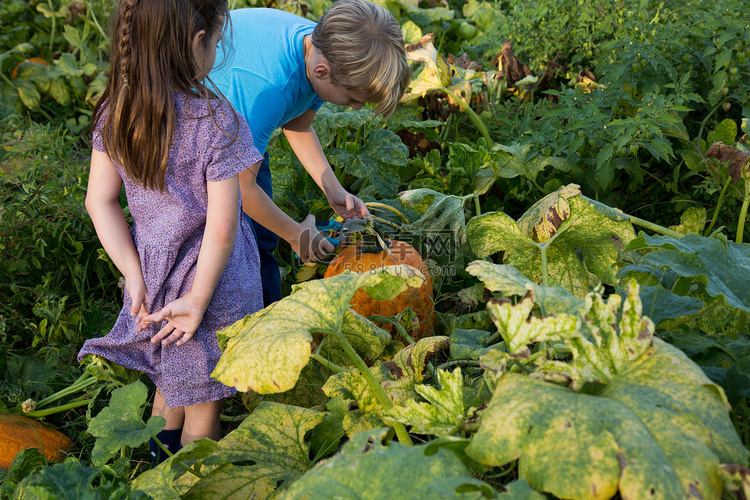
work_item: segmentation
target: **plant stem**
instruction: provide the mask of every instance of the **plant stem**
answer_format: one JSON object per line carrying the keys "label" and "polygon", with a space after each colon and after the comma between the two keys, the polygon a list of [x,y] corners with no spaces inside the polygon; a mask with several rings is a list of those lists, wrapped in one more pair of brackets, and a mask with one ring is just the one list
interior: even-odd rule
{"label": "plant stem", "polygon": [[102,28],[99,22],[93,9],[91,8],[90,8],[86,10],[91,14],[92,20],[99,32],[105,40],[109,38],[107,34]]}
{"label": "plant stem", "polygon": [[342,373],[349,370],[345,368],[330,361],[321,355],[317,353],[312,353],[311,357],[323,365],[327,368],[336,373]]}
{"label": "plant stem", "polygon": [[85,371],[73,384],[42,400],[37,403],[37,408],[41,408],[50,404],[69,395],[77,393],[96,383],[98,380],[92,375]]}
{"label": "plant stem", "polygon": [[223,422],[240,422],[245,420],[249,415],[249,413],[239,415],[235,416],[231,416],[222,414],[220,416],[220,421]]}
{"label": "plant stem", "polygon": [[[358,369],[373,392],[384,410],[391,409],[393,405],[388,396],[373,375],[362,359],[340,331],[321,330],[323,333],[335,335],[344,350]],[[411,446],[413,444],[403,424],[394,422],[393,427],[401,443]]]}
{"label": "plant stem", "polygon": [[745,179],[744,182],[745,182],[744,197],[739,216],[737,232],[736,243],[742,243],[745,223],[750,202],[750,179]]}
{"label": "plant stem", "polygon": [[474,201],[476,214],[477,216],[481,215],[481,207],[479,197],[478,195],[474,195]]}
{"label": "plant stem", "polygon": [[733,178],[729,177],[726,180],[721,192],[711,221],[708,227],[704,232],[704,236],[708,236],[713,228],[718,218],[719,212],[724,200],[726,192]]}
{"label": "plant stem", "polygon": [[21,415],[33,418],[39,418],[51,415],[57,413],[69,410],[81,406],[88,405],[90,401],[89,399],[85,399],[50,408],[42,410],[36,410],[31,412],[23,413]]}
{"label": "plant stem", "polygon": [[[56,33],[56,18],[53,16],[51,19],[51,27],[49,47],[50,55],[50,60],[52,60],[52,56],[54,53],[53,48],[54,50],[54,40]],[[50,2],[47,3],[48,7],[49,5],[50,10],[54,10]]]}
{"label": "plant stem", "polygon": [[0,78],[7,84],[12,87],[14,87],[13,83],[9,79],[5,74],[1,73],[0,74]]}
{"label": "plant stem", "polygon": [[393,320],[390,318],[378,315],[374,315],[369,317],[370,320],[375,322],[382,323],[388,323],[394,326],[406,341],[410,344],[416,344],[412,337],[408,334],[403,326],[400,322],[401,321]]}
{"label": "plant stem", "polygon": [[741,310],[738,316],[736,327],[738,333],[743,333],[741,332],[745,329],[747,322],[747,318],[748,314],[746,310]]}
{"label": "plant stem", "polygon": [[442,90],[456,101],[468,114],[471,120],[483,136],[487,142],[487,146],[491,147],[494,143],[490,137],[489,132],[479,116],[476,113],[465,101],[452,91],[445,87],[441,87]]}
{"label": "plant stem", "polygon": [[372,219],[378,222],[388,225],[397,229],[398,229],[402,228],[399,225],[377,216],[371,215]]}
{"label": "plant stem", "polygon": [[[201,473],[193,468],[188,466],[181,462],[178,465],[188,472],[194,475],[200,479],[203,479],[205,476]],[[157,445],[166,453],[168,457],[174,456],[174,453],[170,452],[161,442],[156,436],[151,437]]]}
{"label": "plant stem", "polygon": [[632,224],[647,228],[648,229],[658,233],[678,239],[682,238],[684,235],[660,225],[647,221],[631,215],[626,214]]}
{"label": "plant stem", "polygon": [[398,215],[404,222],[408,223],[410,222],[406,216],[401,212],[397,209],[386,204],[375,202],[365,202],[365,206],[369,208],[372,207],[391,211]]}
{"label": "plant stem", "polygon": [[707,122],[712,115],[718,110],[720,106],[722,106],[726,99],[722,99],[721,101],[717,103],[714,107],[704,118],[701,123],[697,137],[696,142],[694,145],[700,154],[703,155],[703,153],[700,147],[700,142],[703,131]]}

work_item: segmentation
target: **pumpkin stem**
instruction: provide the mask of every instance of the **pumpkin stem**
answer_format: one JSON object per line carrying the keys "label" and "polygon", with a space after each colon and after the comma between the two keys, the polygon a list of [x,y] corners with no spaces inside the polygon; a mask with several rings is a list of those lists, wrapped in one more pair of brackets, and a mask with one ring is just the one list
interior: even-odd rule
{"label": "pumpkin stem", "polygon": [[410,222],[409,219],[404,216],[404,214],[395,208],[385,204],[376,202],[366,202],[365,205],[366,207],[371,208],[380,209],[381,211],[386,210],[390,211],[398,215],[404,222],[408,224]]}
{"label": "pumpkin stem", "polygon": [[372,254],[376,254],[381,252],[388,248],[387,243],[384,242],[374,230],[372,233],[367,232],[362,235],[363,240],[362,251],[364,253]]}
{"label": "pumpkin stem", "polygon": [[392,258],[393,256],[390,250],[391,243],[383,239],[373,224],[369,224],[367,230],[362,233],[363,244],[361,249],[362,253],[370,253],[377,254],[386,251]]}

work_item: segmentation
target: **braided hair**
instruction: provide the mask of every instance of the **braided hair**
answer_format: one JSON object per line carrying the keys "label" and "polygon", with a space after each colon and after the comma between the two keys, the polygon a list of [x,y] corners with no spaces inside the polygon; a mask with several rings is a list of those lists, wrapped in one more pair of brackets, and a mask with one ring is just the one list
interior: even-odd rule
{"label": "braided hair", "polygon": [[108,84],[94,111],[94,126],[104,119],[102,128],[104,147],[111,160],[121,165],[127,176],[148,189],[163,191],[169,156],[169,147],[176,122],[173,93],[180,92],[207,99],[218,97],[209,88],[193,55],[192,42],[195,34],[204,29],[203,43],[208,44],[216,30],[222,30],[227,11],[227,0],[120,0],[111,20],[112,41]]}

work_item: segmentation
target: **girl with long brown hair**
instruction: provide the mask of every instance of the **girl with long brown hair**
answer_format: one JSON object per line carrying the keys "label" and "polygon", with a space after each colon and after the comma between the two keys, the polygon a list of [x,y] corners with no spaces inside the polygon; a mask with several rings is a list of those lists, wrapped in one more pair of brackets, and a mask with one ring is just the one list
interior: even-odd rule
{"label": "girl with long brown hair", "polygon": [[[209,90],[206,77],[215,61],[216,47],[225,30],[227,0],[121,0],[114,13],[109,82],[94,114],[94,137],[86,206],[104,248],[125,279],[124,305],[109,335],[87,341],[78,355],[81,360],[87,353],[101,356],[128,368],[144,372],[156,385],[152,414],[166,418],[166,427],[157,437],[171,452],[196,439],[206,437],[218,440],[221,400],[237,391],[210,378],[220,354],[215,332],[262,308],[258,251],[250,225],[243,216],[238,180],[239,171],[257,172],[261,158],[244,118],[236,115],[229,104]],[[262,216],[274,202],[259,195],[245,210]],[[123,184],[133,225],[129,226],[118,199]],[[162,460],[155,441],[151,443],[155,464]]]}

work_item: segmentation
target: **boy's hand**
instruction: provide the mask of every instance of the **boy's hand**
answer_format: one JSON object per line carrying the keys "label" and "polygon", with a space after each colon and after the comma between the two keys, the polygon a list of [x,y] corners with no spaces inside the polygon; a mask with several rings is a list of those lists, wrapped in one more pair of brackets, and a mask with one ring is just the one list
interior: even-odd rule
{"label": "boy's hand", "polygon": [[183,345],[191,339],[201,322],[206,308],[193,303],[188,294],[167,304],[164,308],[157,312],[143,317],[143,326],[139,326],[139,331],[153,322],[159,322],[167,320],[167,324],[162,327],[161,330],[150,340],[154,344],[161,341],[162,345],[167,345],[176,341],[176,345]]}
{"label": "boy's hand", "polygon": [[332,190],[330,194],[327,193],[327,198],[330,205],[334,210],[338,214],[346,220],[354,218],[362,218],[371,216],[369,211],[362,200],[342,188]]}
{"label": "boy's hand", "polygon": [[295,241],[290,242],[295,252],[299,257],[302,262],[305,262],[325,259],[329,253],[334,251],[335,247],[316,227],[314,215],[310,214],[300,225],[300,231]]}

